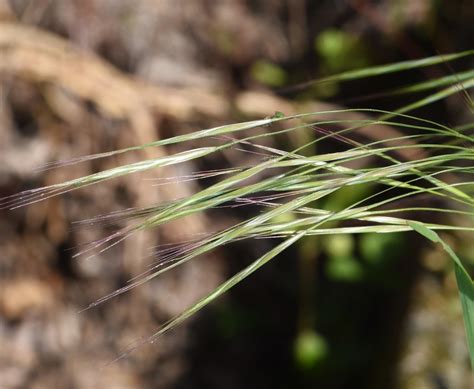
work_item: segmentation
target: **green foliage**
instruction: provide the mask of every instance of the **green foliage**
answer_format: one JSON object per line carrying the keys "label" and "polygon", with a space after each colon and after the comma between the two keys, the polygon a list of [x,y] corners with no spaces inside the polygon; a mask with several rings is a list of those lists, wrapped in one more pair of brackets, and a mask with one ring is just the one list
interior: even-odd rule
{"label": "green foliage", "polygon": [[314,44],[316,50],[322,60],[322,65],[326,72],[332,74],[343,71],[367,66],[369,62],[365,49],[361,41],[356,37],[342,30],[328,29],[320,33],[316,38]]}
{"label": "green foliage", "polygon": [[325,250],[328,256],[328,260],[326,266],[326,273],[329,278],[340,281],[359,281],[363,279],[364,273],[364,268],[357,260],[354,255],[355,242],[353,236],[348,234],[339,234],[337,235],[330,235],[325,238]]}
{"label": "green foliage", "polygon": [[364,278],[364,270],[362,266],[355,257],[351,256],[334,256],[329,258],[326,269],[326,272],[329,278],[338,281],[350,281],[348,282],[360,281]]}
{"label": "green foliage", "polygon": [[399,234],[387,234],[368,233],[360,237],[360,249],[362,257],[366,262],[375,265],[393,258],[397,251],[397,248],[403,246],[403,237]]}
{"label": "green foliage", "polygon": [[267,61],[263,60],[259,60],[253,64],[251,70],[251,74],[253,78],[261,83],[269,86],[276,87],[282,86],[286,83],[287,79],[287,74],[282,68],[277,65]]}
{"label": "green foliage", "polygon": [[340,234],[338,235],[330,235],[324,240],[325,244],[326,252],[329,256],[336,257],[346,257],[351,256],[354,252],[355,244],[353,236],[348,234]]}
{"label": "green foliage", "polygon": [[320,362],[327,357],[328,351],[328,346],[324,338],[314,331],[305,331],[300,333],[296,339],[294,347],[294,352],[297,365],[301,370],[311,370]]}

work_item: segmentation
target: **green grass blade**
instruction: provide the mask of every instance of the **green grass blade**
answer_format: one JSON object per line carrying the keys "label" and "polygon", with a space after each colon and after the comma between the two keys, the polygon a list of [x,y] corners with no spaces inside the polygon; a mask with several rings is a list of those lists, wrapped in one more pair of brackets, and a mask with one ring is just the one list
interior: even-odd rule
{"label": "green grass blade", "polygon": [[439,55],[415,60],[411,60],[376,66],[353,70],[326,77],[319,79],[313,80],[293,86],[294,87],[284,88],[287,90],[294,90],[304,88],[313,85],[322,83],[333,82],[348,81],[357,79],[373,77],[381,75],[425,67],[431,66],[459,59],[474,54],[474,50],[469,50],[463,52],[445,55]]}
{"label": "green grass blade", "polygon": [[471,359],[471,366],[474,371],[474,285],[472,280],[460,266],[455,263],[455,273],[463,311],[464,321],[468,344],[469,351]]}
{"label": "green grass blade", "polygon": [[405,94],[416,93],[432,89],[449,85],[453,85],[474,78],[474,70],[469,70],[467,71],[461,72],[454,74],[419,83],[403,87],[390,91],[382,95],[387,96]]}
{"label": "green grass blade", "polygon": [[448,244],[441,239],[438,234],[421,223],[415,222],[408,222],[408,225],[414,230],[433,242],[441,244],[443,248],[449,255],[453,261],[456,278],[461,302],[469,352],[471,360],[471,365],[474,371],[474,283],[458,256],[455,253]]}
{"label": "green grass blade", "polygon": [[[446,97],[460,92],[460,85],[456,84],[428,96],[415,102],[405,106],[397,110],[398,113],[405,113],[446,98]],[[470,78],[462,84],[463,88],[467,90],[468,89],[474,87],[474,78]],[[385,120],[388,117],[384,117]]]}

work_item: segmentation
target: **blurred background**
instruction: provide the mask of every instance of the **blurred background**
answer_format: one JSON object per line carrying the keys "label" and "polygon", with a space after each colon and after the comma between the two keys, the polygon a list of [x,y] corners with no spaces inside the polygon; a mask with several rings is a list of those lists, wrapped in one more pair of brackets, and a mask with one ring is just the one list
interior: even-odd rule
{"label": "blurred background", "polygon": [[[87,243],[108,235],[128,221],[83,226],[72,222],[188,195],[207,183],[181,183],[156,187],[153,182],[159,175],[178,176],[192,171],[245,164],[250,155],[230,153],[206,159],[204,165],[153,171],[93,186],[17,210],[0,210],[0,388],[341,388],[468,389],[472,383],[460,305],[449,258],[439,249],[410,234],[343,236],[307,239],[290,249],[222,298],[152,345],[145,345],[123,359],[102,368],[135,340],[145,337],[275,244],[264,240],[237,243],[189,263],[100,306],[78,313],[96,300],[122,286],[153,262],[157,245],[179,243],[243,219],[250,211],[241,208],[197,216],[140,234],[90,258],[72,256]],[[334,107],[363,107],[394,109],[421,96],[381,98],[376,93],[450,74],[452,68],[439,66],[340,85],[332,84],[294,88],[296,84],[351,69],[471,49],[474,38],[474,8],[472,0],[327,0],[60,0],[1,0],[0,9],[0,197],[123,164],[178,151],[179,147],[152,149],[58,169],[40,170],[46,163],[126,147],[231,122],[262,118],[280,110],[287,114]],[[466,123],[472,116],[460,93],[414,113],[450,125]],[[466,263],[474,264],[474,239],[458,234],[445,237]],[[340,191],[320,205],[336,210],[368,194]],[[310,139],[280,138],[277,147],[294,148]],[[472,57],[451,64],[455,71],[472,69]],[[375,142],[381,134],[365,132],[363,139]]]}

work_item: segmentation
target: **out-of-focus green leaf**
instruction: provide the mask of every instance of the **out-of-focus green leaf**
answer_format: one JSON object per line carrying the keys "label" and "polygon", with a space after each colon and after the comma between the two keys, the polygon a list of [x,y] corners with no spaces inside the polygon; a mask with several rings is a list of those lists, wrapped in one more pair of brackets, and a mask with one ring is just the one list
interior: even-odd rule
{"label": "out-of-focus green leaf", "polygon": [[254,79],[260,82],[269,86],[276,87],[282,86],[286,83],[287,79],[287,74],[282,68],[277,65],[267,61],[259,60],[253,64],[251,70],[251,74]]}
{"label": "out-of-focus green leaf", "polygon": [[387,260],[393,258],[393,254],[398,255],[396,248],[402,244],[402,236],[399,234],[391,234],[369,233],[360,236],[360,249],[362,257],[368,263],[373,264],[377,264]]}
{"label": "out-of-focus green leaf", "polygon": [[326,252],[331,256],[338,257],[346,257],[352,255],[354,250],[354,237],[349,234],[337,234],[333,235],[328,235],[324,240],[324,244]]}
{"label": "out-of-focus green leaf", "polygon": [[326,272],[327,276],[333,280],[337,281],[356,282],[362,280],[364,276],[364,269],[362,265],[352,256],[344,256],[338,257],[334,256],[329,258],[326,267]]}
{"label": "out-of-focus green leaf", "polygon": [[313,368],[328,355],[328,346],[324,338],[320,335],[313,331],[303,331],[297,336],[294,347],[295,357],[298,367],[304,370],[308,370]]}
{"label": "out-of-focus green leaf", "polygon": [[368,60],[365,49],[361,41],[356,37],[341,30],[333,29],[329,29],[320,33],[315,40],[315,48],[322,60],[322,65],[327,73],[333,73],[351,69],[359,68],[368,64]]}

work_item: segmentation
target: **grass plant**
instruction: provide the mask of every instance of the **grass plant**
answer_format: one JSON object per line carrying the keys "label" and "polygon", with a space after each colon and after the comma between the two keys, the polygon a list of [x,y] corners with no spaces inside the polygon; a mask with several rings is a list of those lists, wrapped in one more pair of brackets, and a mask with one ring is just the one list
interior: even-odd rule
{"label": "grass plant", "polygon": [[[115,168],[0,199],[0,208],[17,208],[74,190],[126,175],[207,158],[212,154],[223,153],[230,149],[243,149],[259,156],[260,160],[252,165],[197,172],[190,175],[171,178],[177,181],[201,180],[213,177],[214,183],[187,197],[140,209],[133,209],[87,221],[94,222],[117,218],[134,220],[133,224],[87,246],[75,255],[90,255],[110,248],[138,231],[157,227],[193,214],[217,208],[250,206],[259,208],[259,213],[225,229],[207,234],[202,238],[169,247],[162,252],[156,264],[121,288],[91,304],[90,308],[155,278],[163,273],[210,251],[236,241],[263,238],[277,238],[275,246],[179,315],[166,323],[146,340],[141,340],[123,353],[121,358],[143,343],[151,342],[178,325],[249,276],[305,236],[339,234],[387,233],[413,231],[443,247],[452,260],[461,299],[471,361],[474,367],[474,283],[467,269],[442,236],[452,231],[473,231],[474,205],[474,138],[470,131],[474,123],[466,123],[456,128],[407,113],[462,91],[465,97],[474,85],[474,71],[465,71],[438,79],[398,88],[384,95],[429,93],[424,97],[394,111],[384,111],[370,108],[310,112],[285,116],[279,113],[263,119],[225,125],[146,144],[60,162],[65,165],[118,155],[148,148],[180,144],[188,148],[184,151]],[[435,65],[473,55],[474,51],[361,69],[318,80],[313,83],[342,82]],[[364,197],[339,210],[329,210],[318,206],[322,200],[347,187],[366,187],[370,189]],[[312,140],[290,151],[267,146],[266,138],[297,132],[309,132],[314,135]],[[368,128],[382,124],[399,129],[401,137],[362,143],[353,136],[360,127]],[[361,113],[372,116],[369,120],[321,119],[321,114]],[[310,150],[328,140],[338,143],[339,151],[312,155]],[[402,159],[400,151],[410,149],[416,152],[417,158]],[[195,147],[196,140],[208,142],[209,146]],[[425,201],[426,197],[441,200],[433,204]],[[53,168],[60,164],[53,163],[45,168]]]}

